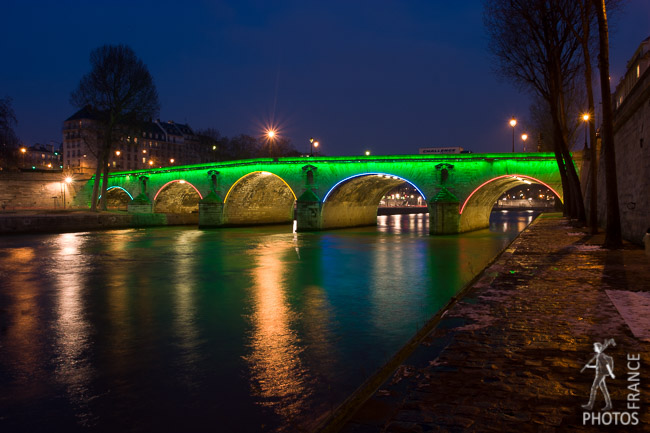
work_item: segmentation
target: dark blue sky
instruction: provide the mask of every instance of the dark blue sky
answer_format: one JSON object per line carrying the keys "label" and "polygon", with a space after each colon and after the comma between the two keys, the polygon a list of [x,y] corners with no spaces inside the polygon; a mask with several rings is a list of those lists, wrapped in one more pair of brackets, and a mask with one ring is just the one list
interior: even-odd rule
{"label": "dark blue sky", "polygon": [[[319,138],[327,155],[361,154],[367,148],[376,154],[417,153],[419,146],[461,146],[476,152],[509,151],[511,144],[510,115],[527,117],[531,98],[495,77],[486,47],[480,0],[456,1],[429,0],[393,1],[184,1],[27,1],[3,0],[0,51],[3,59],[0,71],[0,96],[12,96],[18,121],[17,134],[26,143],[61,141],[61,122],[76,110],[69,103],[69,94],[89,68],[89,51],[103,44],[127,43],[148,66],[157,86],[161,103],[160,119],[189,123],[195,129],[213,127],[230,136],[242,133],[257,135],[273,119],[283,135],[289,137],[297,148],[307,152],[309,136]],[[625,9],[615,18],[611,44],[611,83],[618,83],[628,59],[650,31],[650,0],[628,0]]]}

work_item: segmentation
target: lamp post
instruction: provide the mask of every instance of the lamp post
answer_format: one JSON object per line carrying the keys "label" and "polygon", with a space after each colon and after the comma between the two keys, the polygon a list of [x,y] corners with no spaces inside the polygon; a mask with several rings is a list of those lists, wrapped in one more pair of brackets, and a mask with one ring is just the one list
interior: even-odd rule
{"label": "lamp post", "polygon": [[22,168],[24,168],[25,164],[25,156],[27,149],[25,147],[21,147],[20,150],[20,151],[22,154]]}
{"label": "lamp post", "polygon": [[312,136],[310,139],[310,157],[313,157],[313,148],[316,147],[316,148],[319,146],[319,142],[314,140],[314,139]]}
{"label": "lamp post", "polygon": [[526,141],[528,137],[529,136],[525,133],[521,135],[521,138],[523,142],[523,151],[526,152]]}
{"label": "lamp post", "polygon": [[366,156],[370,156],[371,152],[368,150],[366,150],[365,153]]}
{"label": "lamp post", "polygon": [[512,128],[512,152],[513,154],[515,150],[514,141],[514,137],[515,127],[517,123],[517,120],[513,117],[512,117],[509,123]]}
{"label": "lamp post", "polygon": [[66,177],[62,183],[63,193],[63,209],[67,208],[66,207],[66,187],[72,182],[72,178],[69,176],[67,177]]}
{"label": "lamp post", "polygon": [[584,123],[585,121],[585,133],[584,150],[587,150],[588,146],[587,145],[587,130],[590,118],[590,114],[586,113],[582,116]]}

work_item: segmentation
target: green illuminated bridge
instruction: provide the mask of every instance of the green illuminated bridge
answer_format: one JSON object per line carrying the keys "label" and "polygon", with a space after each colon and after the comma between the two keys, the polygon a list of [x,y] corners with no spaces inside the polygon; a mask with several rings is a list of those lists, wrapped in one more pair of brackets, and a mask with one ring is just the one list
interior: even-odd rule
{"label": "green illuminated bridge", "polygon": [[[411,155],[383,156],[269,158],[115,173],[109,176],[107,196],[109,206],[128,205],[129,212],[139,213],[148,212],[177,213],[199,212],[199,227],[208,227],[290,223],[295,215],[298,231],[320,230],[376,224],[377,207],[382,197],[392,189],[406,182],[418,189],[427,203],[430,216],[430,233],[435,234],[451,234],[488,227],[491,209],[499,196],[509,189],[522,184],[537,183],[550,188],[561,201],[563,192],[555,158],[551,153]],[[90,205],[92,178],[75,200],[80,204]]]}

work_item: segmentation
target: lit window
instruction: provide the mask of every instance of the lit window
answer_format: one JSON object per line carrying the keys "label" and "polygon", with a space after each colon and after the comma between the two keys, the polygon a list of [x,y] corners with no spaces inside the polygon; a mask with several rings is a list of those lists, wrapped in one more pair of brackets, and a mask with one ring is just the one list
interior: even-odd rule
{"label": "lit window", "polygon": [[639,78],[640,74],[640,66],[641,65],[637,64],[636,71],[636,77]]}

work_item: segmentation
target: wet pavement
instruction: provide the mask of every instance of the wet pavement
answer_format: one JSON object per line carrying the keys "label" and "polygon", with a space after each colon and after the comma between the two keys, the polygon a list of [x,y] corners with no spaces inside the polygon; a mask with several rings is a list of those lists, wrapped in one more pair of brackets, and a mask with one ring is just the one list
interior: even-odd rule
{"label": "wet pavement", "polygon": [[[444,315],[438,324],[422,341],[408,358],[339,431],[346,433],[384,432],[479,432],[650,431],[650,341],[650,260],[642,248],[629,244],[619,251],[601,250],[604,235],[589,236],[584,229],[577,229],[558,214],[546,214],[537,219],[482,275]],[[617,346],[607,348],[604,353],[613,358],[615,379],[605,380],[614,408],[607,414],[600,409],[605,405],[602,393],[598,391],[594,410],[588,412],[580,406],[587,403],[595,372],[594,368],[581,370],[595,354],[592,344],[613,338]],[[641,367],[634,360],[638,355]]]}

